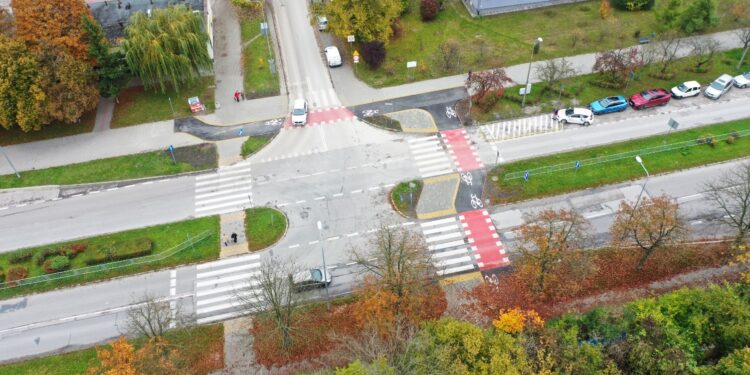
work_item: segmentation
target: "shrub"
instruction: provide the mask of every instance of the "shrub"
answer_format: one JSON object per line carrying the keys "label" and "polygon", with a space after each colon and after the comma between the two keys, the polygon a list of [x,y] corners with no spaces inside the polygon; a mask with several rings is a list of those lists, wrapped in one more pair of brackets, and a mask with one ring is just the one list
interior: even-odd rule
{"label": "shrub", "polygon": [[66,247],[65,247],[63,251],[64,255],[71,259],[73,259],[79,254],[85,252],[85,251],[88,247],[88,245],[84,243],[79,243],[77,244],[70,245]]}
{"label": "shrub", "polygon": [[386,54],[386,50],[383,41],[372,41],[362,44],[361,53],[362,58],[369,67],[373,69],[378,69],[382,64],[385,60]]}
{"label": "shrub", "polygon": [[53,248],[49,248],[36,252],[33,257],[33,262],[38,266],[42,266],[45,261],[50,257],[60,255],[64,255],[64,252],[61,250]]}
{"label": "shrub", "polygon": [[34,252],[29,249],[25,249],[27,250],[22,250],[11,253],[8,258],[9,263],[14,264],[23,263],[28,261],[33,257],[34,253]]}
{"label": "shrub", "polygon": [[422,20],[428,22],[426,21],[431,21],[435,19],[439,11],[440,5],[437,0],[421,0],[420,8],[420,12]]}
{"label": "shrub", "polygon": [[653,9],[655,4],[655,0],[612,0],[611,5],[618,9],[623,10],[630,11],[649,10]]}
{"label": "shrub", "polygon": [[736,137],[735,137],[731,134],[727,136],[726,140],[725,140],[727,144],[731,145],[732,144],[736,141]]}
{"label": "shrub", "polygon": [[2,267],[0,267],[0,283],[2,283],[6,280],[5,279],[6,276]]}
{"label": "shrub", "polygon": [[89,265],[93,265],[134,258],[144,256],[152,253],[153,247],[152,239],[147,238],[140,238],[136,239],[113,243],[99,250],[96,254],[93,254],[84,262]]}
{"label": "shrub", "polygon": [[59,255],[51,258],[45,261],[43,265],[43,268],[46,273],[51,273],[63,271],[70,267],[70,261],[68,257]]}
{"label": "shrub", "polygon": [[14,266],[9,268],[7,273],[6,280],[9,283],[24,279],[28,276],[28,269],[23,266]]}
{"label": "shrub", "polygon": [[704,144],[708,145],[712,147],[715,147],[718,142],[717,143],[716,137],[715,137],[711,134],[706,134],[698,138],[696,142],[699,144]]}

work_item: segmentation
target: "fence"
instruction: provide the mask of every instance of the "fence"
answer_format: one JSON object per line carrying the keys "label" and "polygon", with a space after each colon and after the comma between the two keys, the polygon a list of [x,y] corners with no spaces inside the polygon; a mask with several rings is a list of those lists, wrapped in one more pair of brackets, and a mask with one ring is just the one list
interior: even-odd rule
{"label": "fence", "polygon": [[[546,174],[600,164],[625,159],[631,159],[638,155],[642,156],[652,154],[679,149],[703,145],[705,147],[705,142],[701,139],[697,139],[658,146],[593,158],[559,164],[547,167],[541,167],[528,170],[508,173],[504,175],[504,179],[509,180],[523,178],[528,172],[528,176]],[[735,131],[713,137],[715,141],[723,141],[730,137],[735,137],[750,136],[750,129],[739,131]]]}
{"label": "fence", "polygon": [[212,231],[205,231],[192,238],[189,234],[187,240],[163,252],[146,256],[107,263],[60,272],[32,277],[16,281],[0,283],[0,290],[36,284],[45,282],[74,277],[112,270],[135,265],[151,263],[165,259],[174,255],[185,249],[212,237]]}

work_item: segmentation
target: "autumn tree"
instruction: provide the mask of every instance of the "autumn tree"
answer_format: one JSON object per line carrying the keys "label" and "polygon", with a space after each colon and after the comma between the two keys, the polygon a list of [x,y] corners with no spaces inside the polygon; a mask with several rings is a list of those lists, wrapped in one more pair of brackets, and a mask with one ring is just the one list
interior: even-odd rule
{"label": "autumn tree", "polygon": [[705,71],[703,66],[711,63],[720,49],[720,45],[718,41],[709,37],[707,38],[694,38],[689,40],[688,43],[691,49],[690,54],[694,61],[694,71],[699,72]]}
{"label": "autumn tree", "polygon": [[100,98],[94,80],[92,69],[88,63],[76,59],[60,46],[49,45],[40,49],[37,57],[42,75],[42,83],[47,98],[43,103],[44,117],[43,122],[59,121],[67,123],[73,123],[79,120],[83,114],[95,108]]}
{"label": "autumn tree", "polygon": [[150,16],[140,11],[130,18],[130,22],[125,31],[126,36],[123,45],[126,60],[130,70],[141,78],[146,88],[160,88],[163,93],[169,85],[178,91],[197,79],[202,71],[211,69],[212,63],[207,50],[208,36],[204,31],[201,17],[182,4],[162,9],[154,9]]}
{"label": "autumn tree", "polygon": [[610,17],[612,12],[611,6],[609,0],[601,0],[600,6],[599,9],[600,16],[602,19],[606,19]]}
{"label": "autumn tree", "polygon": [[505,85],[513,82],[508,76],[504,68],[497,67],[482,71],[470,73],[465,83],[465,87],[470,94],[473,103],[479,105],[482,109],[486,111],[490,109],[504,93]]}
{"label": "autumn tree", "polygon": [[563,80],[571,77],[575,75],[576,71],[571,62],[565,58],[559,59],[551,59],[540,63],[535,66],[535,72],[537,77],[544,82],[546,86],[550,88],[559,89],[559,83]]}
{"label": "autumn tree", "polygon": [[453,71],[459,67],[461,55],[461,45],[456,39],[449,39],[439,43],[435,58],[439,67],[443,70],[447,72]]}
{"label": "autumn tree", "polygon": [[[564,287],[560,281],[560,270],[574,265],[573,263],[585,264],[582,259],[573,260],[572,253],[580,249],[588,236],[589,224],[581,215],[571,210],[562,209],[558,211],[545,210],[532,215],[527,215],[525,222],[520,228],[517,243],[517,248],[521,256],[517,264],[517,271],[526,282],[532,292],[536,295],[547,295],[552,289],[560,289]],[[587,272],[583,268],[581,272]]]}
{"label": "autumn tree", "polygon": [[130,73],[123,54],[120,49],[114,50],[113,47],[106,38],[101,26],[96,21],[89,17],[83,17],[83,26],[86,33],[89,50],[89,55],[93,62],[94,66],[94,72],[96,76],[100,95],[104,97],[113,97],[117,96],[130,77]]}
{"label": "autumn tree", "polygon": [[9,11],[4,8],[0,8],[0,36],[9,37],[7,38],[13,37],[15,32],[14,28],[15,28],[13,17]]}
{"label": "autumn tree", "polygon": [[750,21],[746,21],[746,26],[742,28],[735,30],[734,32],[737,37],[741,43],[743,52],[737,65],[737,69],[740,69],[745,59],[750,48]]}
{"label": "autumn tree", "polygon": [[85,34],[82,24],[83,16],[93,17],[84,0],[68,0],[50,1],[28,0],[12,0],[11,4],[16,22],[16,36],[25,41],[33,51],[41,50],[50,44],[61,47],[76,60],[88,61],[88,46],[85,41]]}
{"label": "autumn tree", "polygon": [[530,325],[540,327],[544,325],[544,322],[536,312],[532,310],[523,310],[519,308],[515,308],[511,309],[507,309],[500,311],[498,318],[492,322],[493,326],[499,330],[506,333],[513,334],[519,333],[523,331],[525,327]]}
{"label": "autumn tree", "polygon": [[440,9],[440,5],[437,0],[420,0],[420,13],[422,21],[426,21],[425,22],[434,20],[437,16]]}
{"label": "autumn tree", "polygon": [[642,271],[647,260],[654,252],[681,240],[686,233],[686,227],[679,214],[679,205],[668,196],[664,194],[653,198],[645,198],[633,204],[627,201],[622,201],[610,229],[613,245],[619,247],[625,245],[635,246],[641,250],[642,254],[636,266],[637,271]]}
{"label": "autumn tree", "polygon": [[750,239],[750,162],[744,162],[737,166],[727,170],[718,178],[704,186],[706,198],[714,204],[721,212],[721,219],[723,223],[735,231],[735,245],[738,245]]}
{"label": "autumn tree", "polygon": [[393,22],[401,13],[403,5],[401,0],[334,0],[326,3],[325,12],[329,21],[329,30],[337,36],[344,39],[349,35],[354,35],[358,42],[367,42],[377,40],[382,41],[387,44],[393,32],[392,26]]}
{"label": "autumn tree", "polygon": [[45,116],[43,105],[47,98],[44,85],[43,74],[35,57],[28,50],[22,41],[0,36],[0,66],[4,67],[0,71],[0,125],[7,130],[17,126],[25,132],[42,129],[42,120]]}
{"label": "autumn tree", "polygon": [[142,374],[161,375],[177,375],[184,374],[187,368],[185,360],[178,349],[169,344],[163,337],[151,337],[140,349],[135,350],[133,345],[122,335],[107,348],[100,348],[96,350],[100,364],[87,369],[87,375],[138,375]]}
{"label": "autumn tree", "polygon": [[111,344],[110,349],[101,348],[97,349],[97,353],[100,365],[88,369],[87,374],[92,375],[137,375],[135,364],[135,351],[133,347],[123,335]]}
{"label": "autumn tree", "polygon": [[595,59],[595,63],[592,70],[596,73],[600,73],[610,82],[620,84],[624,84],[628,78],[629,74],[639,68],[643,65],[643,60],[637,47],[629,48],[615,49],[597,53]]}

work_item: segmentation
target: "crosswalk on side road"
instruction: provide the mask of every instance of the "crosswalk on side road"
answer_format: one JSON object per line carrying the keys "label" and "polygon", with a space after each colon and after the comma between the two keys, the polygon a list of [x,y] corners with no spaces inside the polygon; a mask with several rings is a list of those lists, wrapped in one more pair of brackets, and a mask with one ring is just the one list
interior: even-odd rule
{"label": "crosswalk on side road", "polygon": [[257,283],[253,278],[259,274],[260,254],[248,254],[224,259],[196,266],[197,272],[195,290],[195,312],[198,324],[206,323],[228,319],[246,314],[247,310],[245,305],[255,299]]}
{"label": "crosswalk on side road", "polygon": [[251,168],[250,164],[243,162],[231,166],[219,168],[216,172],[204,175],[197,176],[195,184],[195,216],[200,217],[239,211],[252,206],[252,183]]}
{"label": "crosswalk on side road", "polygon": [[435,135],[424,137],[408,140],[408,142],[413,158],[421,176],[424,178],[451,173],[455,171],[454,163],[445,150],[439,138]]}
{"label": "crosswalk on side road", "polygon": [[421,223],[421,227],[433,264],[437,269],[438,275],[442,276],[456,273],[472,271],[477,269],[476,263],[469,244],[468,244],[460,222],[456,216],[428,221]]}

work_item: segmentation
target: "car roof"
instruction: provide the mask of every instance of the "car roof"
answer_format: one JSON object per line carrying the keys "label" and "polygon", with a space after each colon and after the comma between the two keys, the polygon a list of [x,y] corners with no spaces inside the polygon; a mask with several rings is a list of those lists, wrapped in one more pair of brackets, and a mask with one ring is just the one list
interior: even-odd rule
{"label": "car roof", "polygon": [[700,84],[696,81],[687,81],[683,83],[686,87],[691,88],[696,87],[700,87]]}
{"label": "car roof", "polygon": [[721,76],[716,79],[716,81],[722,80],[720,81],[729,81],[733,80],[733,77],[728,74],[722,74]]}
{"label": "car roof", "polygon": [[586,108],[575,107],[573,108],[567,108],[562,110],[564,111],[568,109],[573,109],[573,113],[576,114],[591,114],[591,112],[590,110]]}

